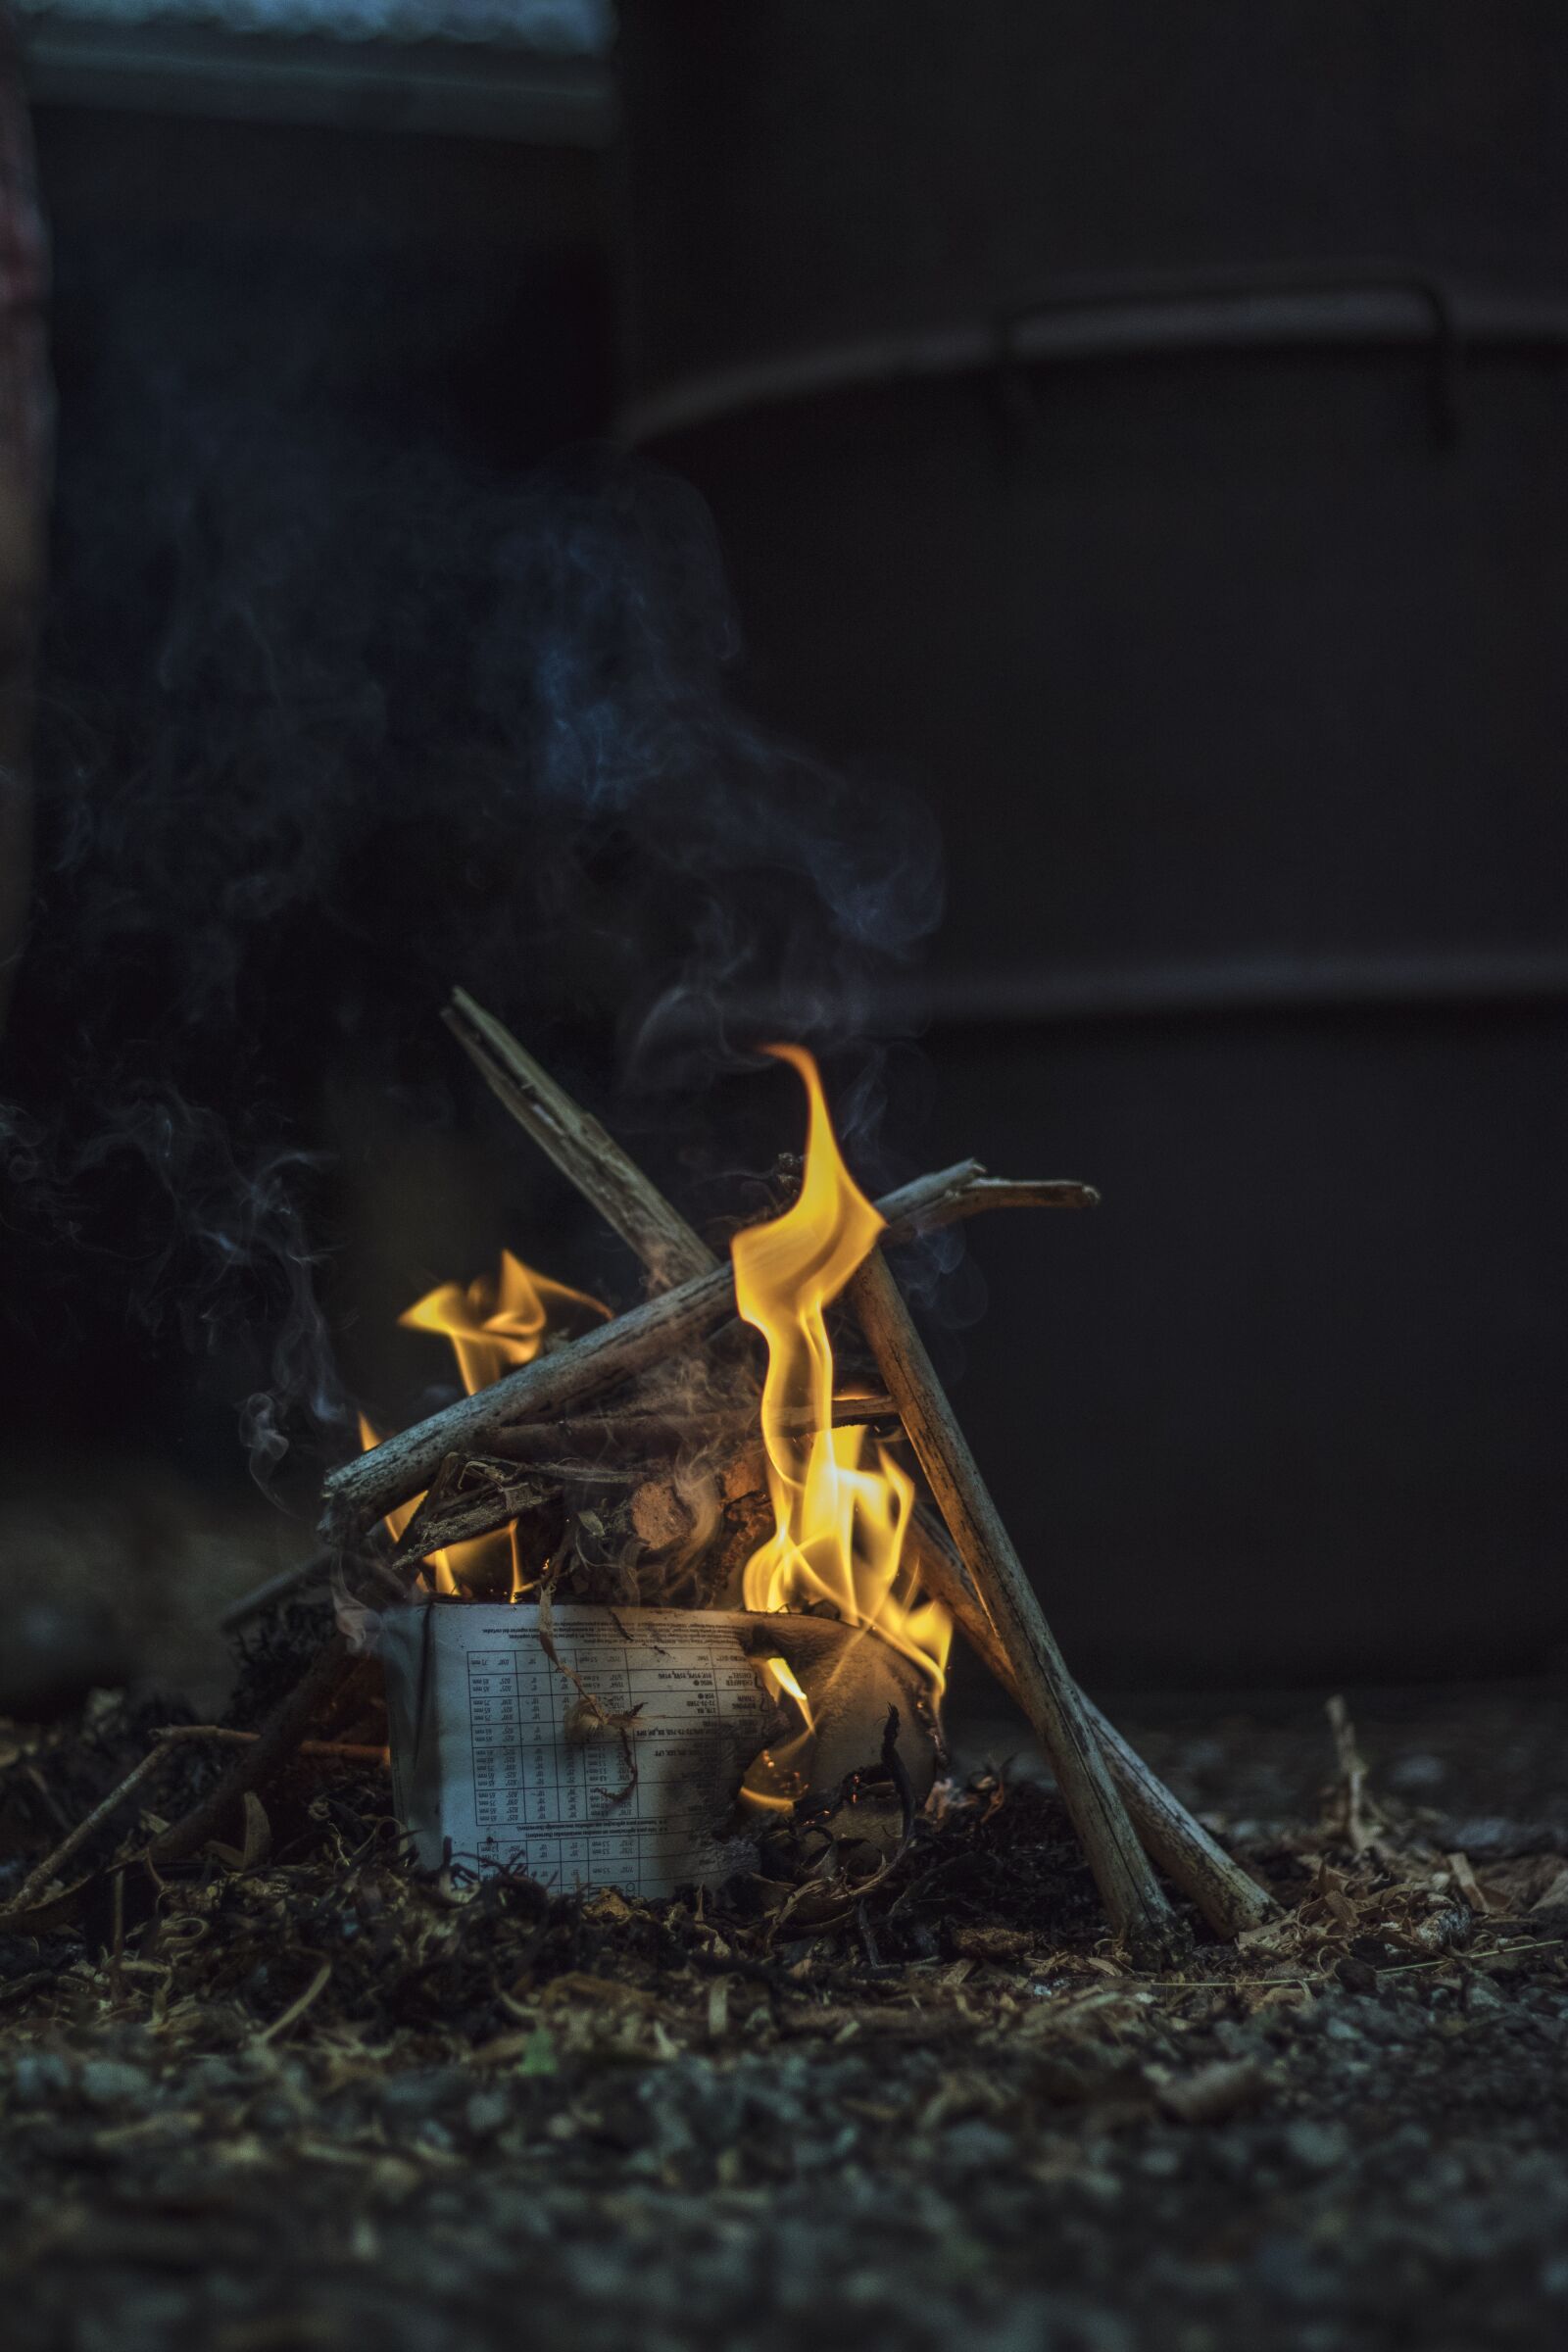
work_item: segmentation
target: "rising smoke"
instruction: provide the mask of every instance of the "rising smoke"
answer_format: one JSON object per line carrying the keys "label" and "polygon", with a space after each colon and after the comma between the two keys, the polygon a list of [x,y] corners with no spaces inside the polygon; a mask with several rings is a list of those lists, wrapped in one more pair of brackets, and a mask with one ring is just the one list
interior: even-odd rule
{"label": "rising smoke", "polygon": [[[612,1040],[627,1091],[689,1122],[702,1086],[753,1054],[759,1001],[793,1036],[855,1039],[867,984],[917,953],[941,914],[940,854],[929,816],[909,796],[842,779],[746,715],[741,642],[710,516],[681,481],[598,452],[573,454],[519,483],[429,448],[386,447],[348,420],[149,383],[85,465],[69,474],[42,713],[40,852],[35,919],[0,1077],[0,1207],[24,1271],[9,1297],[30,1346],[68,1360],[106,1322],[219,1360],[257,1477],[347,1448],[348,1415],[318,1299],[333,1212],[321,1105],[335,1094],[375,1089],[400,1117],[451,1119],[453,1071],[434,1014],[458,978],[533,1039],[563,1023]],[[871,1177],[888,1063],[864,1039],[839,1065],[839,1116]]]}

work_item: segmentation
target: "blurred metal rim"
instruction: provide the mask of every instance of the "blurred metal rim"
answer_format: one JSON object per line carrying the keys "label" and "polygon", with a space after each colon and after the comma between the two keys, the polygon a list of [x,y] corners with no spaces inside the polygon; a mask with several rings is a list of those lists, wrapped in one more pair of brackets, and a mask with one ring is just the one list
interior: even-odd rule
{"label": "blurred metal rim", "polygon": [[347,128],[366,132],[444,134],[547,146],[607,148],[616,135],[617,112],[610,69],[601,58],[551,54],[520,47],[439,40],[406,42],[231,32],[213,26],[159,23],[121,24],[53,16],[24,20],[22,37],[26,84],[34,105]]}
{"label": "blurred metal rim", "polygon": [[[1262,955],[1119,968],[932,974],[871,984],[854,1004],[818,1006],[821,1026],[851,1025],[870,1035],[898,1035],[932,1028],[1072,1027],[1123,1022],[1181,1023],[1232,1016],[1317,1016],[1382,1011],[1440,1012],[1495,1007],[1548,1006],[1568,1002],[1568,954],[1560,950],[1477,950],[1433,954]],[[687,1004],[677,997],[666,1002],[645,1030],[644,1045],[678,1044],[712,1027],[713,1007],[709,999]],[[725,1001],[724,1026],[733,1035],[771,1033],[801,1013],[761,995]]]}
{"label": "blurred metal rim", "polygon": [[989,372],[1015,398],[1023,366],[1249,351],[1428,347],[1433,357],[1435,409],[1441,424],[1451,430],[1464,350],[1475,348],[1568,349],[1568,301],[1505,288],[1456,285],[1413,262],[1325,262],[1298,268],[1058,280],[984,318],[939,329],[785,353],[678,378],[628,403],[616,424],[619,440],[631,447],[743,413],[849,390]]}

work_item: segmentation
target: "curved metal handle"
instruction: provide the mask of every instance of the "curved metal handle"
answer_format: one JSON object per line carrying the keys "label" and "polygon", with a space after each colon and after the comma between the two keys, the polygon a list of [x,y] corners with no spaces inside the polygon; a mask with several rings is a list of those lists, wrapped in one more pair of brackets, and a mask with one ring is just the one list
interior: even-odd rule
{"label": "curved metal handle", "polygon": [[1050,357],[1050,336],[1040,333],[1031,351],[1028,329],[1078,312],[1141,314],[1162,322],[1161,331],[1149,337],[1152,346],[1168,348],[1179,339],[1181,311],[1211,313],[1216,304],[1298,300],[1307,305],[1322,297],[1390,294],[1416,298],[1428,311],[1431,332],[1431,411],[1435,437],[1446,446],[1457,437],[1459,418],[1457,392],[1464,349],[1452,290],[1440,274],[1421,266],[1393,260],[1284,263],[1171,271],[1109,273],[1054,279],[994,313],[995,364],[1007,405],[1015,416],[1038,423],[1039,410],[1024,370],[1028,360]]}

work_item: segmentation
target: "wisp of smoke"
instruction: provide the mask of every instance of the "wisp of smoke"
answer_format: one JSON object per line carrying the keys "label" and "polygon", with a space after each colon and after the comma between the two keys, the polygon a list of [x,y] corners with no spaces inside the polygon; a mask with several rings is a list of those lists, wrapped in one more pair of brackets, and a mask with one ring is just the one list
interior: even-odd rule
{"label": "wisp of smoke", "polygon": [[[623,1064],[645,1082],[692,1088],[761,1042],[731,1008],[764,1000],[795,1036],[853,1036],[868,981],[916,955],[941,916],[941,859],[931,817],[913,795],[831,771],[749,718],[735,688],[741,645],[710,514],[681,481],[599,452],[576,453],[518,484],[431,450],[381,447],[343,420],[152,383],[125,409],[138,460],[112,448],[68,498],[39,755],[44,789],[37,916],[18,994],[0,1107],[0,1214],[15,1232],[70,1246],[125,1318],[216,1352],[237,1332],[263,1336],[264,1379],[234,1400],[253,1472],[270,1484],[291,1446],[342,1450],[347,1414],[318,1296],[323,1100],[351,1088],[442,1103],[435,1011],[457,978],[534,1033],[558,1020],[618,1037]],[[885,1071],[868,1050],[840,1098],[846,1132],[874,1136]]]}

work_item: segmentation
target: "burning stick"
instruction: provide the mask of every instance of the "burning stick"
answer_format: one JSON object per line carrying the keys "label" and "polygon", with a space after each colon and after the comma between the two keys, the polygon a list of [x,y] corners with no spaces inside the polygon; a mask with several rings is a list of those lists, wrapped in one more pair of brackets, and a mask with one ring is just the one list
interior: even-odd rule
{"label": "burning stick", "polygon": [[[754,1446],[761,1463],[755,1398],[743,1411],[687,1416],[653,1410],[562,1422],[528,1423],[490,1434],[488,1454],[450,1455],[388,1557],[391,1569],[405,1568],[450,1546],[492,1535],[552,1500],[563,1487],[625,1487],[646,1479],[678,1451],[703,1455],[714,1469],[729,1465]],[[834,1398],[834,1426],[860,1427],[897,1420],[897,1408],[884,1396]]]}
{"label": "burning stick", "polygon": [[[447,1019],[497,1094],[559,1166],[642,1258],[656,1283],[668,1256],[656,1260],[657,1237],[678,1231],[693,1274],[717,1271],[720,1262],[602,1127],[563,1093],[509,1032],[459,991]],[[1220,1935],[1232,1936],[1268,1918],[1275,1908],[1270,1897],[1216,1843],[1086,1696],[1081,1696],[1082,1708],[1103,1747],[1106,1762],[1147,1851]],[[945,1605],[1002,1687],[1023,1706],[1021,1686],[1010,1656],[946,1532],[924,1506],[917,1507],[909,1532],[925,1590]],[[602,1416],[597,1423],[529,1424],[491,1433],[495,1451],[525,1460],[571,1443],[567,1433],[612,1423]],[[1045,1192],[1063,1204],[1092,1204],[1098,1197],[1089,1186],[1029,1187],[982,1179],[990,1205],[1039,1205]],[[614,1177],[602,1179],[595,1155],[602,1148],[613,1155]],[[637,1415],[614,1416],[615,1426],[628,1429]]]}
{"label": "burning stick", "polygon": [[[327,1479],[323,1537],[349,1539],[413,1495],[427,1491],[449,1453],[483,1453],[490,1431],[562,1413],[699,1343],[736,1313],[732,1267],[716,1264],[712,1270],[641,1304],[554,1353],[544,1354],[336,1469]],[[1077,1206],[1096,1198],[1089,1187],[1069,1183],[994,1180],[972,1160],[905,1184],[876,1205],[893,1243],[997,1206]]]}
{"label": "burning stick", "polygon": [[[677,1447],[723,1457],[758,1440],[756,1397],[732,1409],[681,1414],[659,1408],[633,1408],[615,1414],[590,1415],[561,1422],[527,1423],[495,1434],[494,1451],[510,1463],[558,1465],[566,1459],[594,1464],[667,1453]],[[869,1425],[897,1419],[897,1407],[886,1394],[875,1396],[839,1395],[833,1399],[833,1418],[836,1426]]]}
{"label": "burning stick", "polygon": [[1101,1742],[880,1250],[875,1248],[850,1281],[849,1294],[883,1377],[900,1407],[905,1428],[989,1617],[1010,1660],[1026,1713],[1050,1759],[1060,1793],[1086,1851],[1113,1929],[1140,1958],[1168,1954],[1177,1943],[1176,1922],[1109,1776]]}

